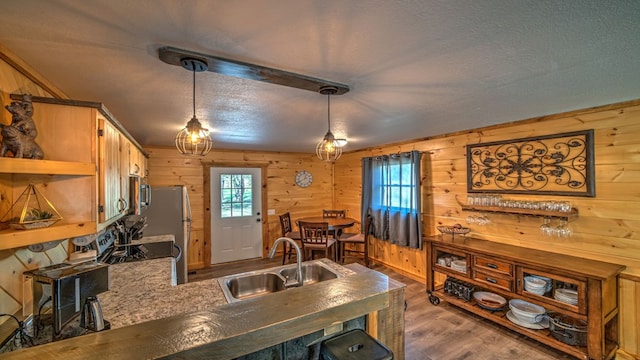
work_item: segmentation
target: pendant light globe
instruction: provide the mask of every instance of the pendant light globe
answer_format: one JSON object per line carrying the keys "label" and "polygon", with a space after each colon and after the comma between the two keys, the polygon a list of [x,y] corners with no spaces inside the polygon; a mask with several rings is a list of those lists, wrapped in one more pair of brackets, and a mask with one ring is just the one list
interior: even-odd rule
{"label": "pendant light globe", "polygon": [[333,86],[325,86],[320,89],[320,93],[327,96],[327,108],[328,130],[323,139],[316,145],[316,154],[321,161],[334,161],[339,159],[342,154],[342,147],[337,139],[336,140],[330,129],[330,96],[337,92],[337,88]]}

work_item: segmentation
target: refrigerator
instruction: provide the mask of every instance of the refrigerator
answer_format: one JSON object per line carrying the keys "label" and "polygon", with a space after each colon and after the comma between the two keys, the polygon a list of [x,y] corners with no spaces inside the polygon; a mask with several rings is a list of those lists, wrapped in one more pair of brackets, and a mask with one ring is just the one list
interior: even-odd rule
{"label": "refrigerator", "polygon": [[151,198],[150,205],[143,211],[142,215],[147,217],[147,226],[144,230],[144,236],[174,234],[175,238],[175,244],[179,246],[181,250],[181,255],[176,263],[177,284],[183,284],[187,282],[187,256],[190,239],[191,227],[191,211],[187,188],[181,185],[163,187],[151,186]]}

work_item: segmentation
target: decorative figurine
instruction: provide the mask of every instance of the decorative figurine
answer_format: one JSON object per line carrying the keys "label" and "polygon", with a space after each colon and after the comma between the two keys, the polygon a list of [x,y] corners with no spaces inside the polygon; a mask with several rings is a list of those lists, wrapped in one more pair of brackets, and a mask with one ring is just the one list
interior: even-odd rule
{"label": "decorative figurine", "polygon": [[15,158],[44,159],[44,153],[41,148],[35,141],[37,134],[35,123],[32,118],[33,112],[33,107],[30,94],[24,94],[22,102],[13,102],[5,107],[12,115],[12,122],[9,126],[0,124],[1,129],[0,133],[2,136],[2,145],[0,151],[0,156],[5,157],[7,152],[11,152]]}

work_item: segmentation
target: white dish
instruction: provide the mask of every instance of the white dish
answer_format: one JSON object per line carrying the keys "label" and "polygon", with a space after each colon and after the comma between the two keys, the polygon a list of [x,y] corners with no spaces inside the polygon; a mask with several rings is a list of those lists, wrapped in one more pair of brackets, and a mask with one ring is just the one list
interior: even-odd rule
{"label": "white dish", "polygon": [[578,305],[577,291],[568,289],[557,289],[554,293],[554,299],[566,303],[573,305]]}
{"label": "white dish", "polygon": [[509,301],[509,306],[514,316],[523,322],[534,323],[538,323],[547,311],[541,306],[534,304],[528,302],[523,300],[517,299],[513,299]]}
{"label": "white dish", "polygon": [[540,278],[532,276],[527,276],[524,278],[525,282],[525,286],[529,286],[531,288],[544,288],[547,286],[547,282],[544,280]]}
{"label": "white dish", "polygon": [[531,293],[538,295],[543,295],[547,292],[545,288],[541,289],[537,289],[527,288],[525,285],[525,290]]}
{"label": "white dish", "polygon": [[521,312],[528,313],[534,315],[538,315],[543,314],[547,311],[543,307],[523,300],[517,299],[513,299],[509,301],[509,305],[511,309],[515,308]]}
{"label": "white dish", "polygon": [[547,317],[545,316],[542,321],[541,321],[537,323],[530,323],[522,321],[513,314],[512,311],[508,311],[506,315],[507,318],[513,323],[519,326],[525,327],[526,328],[538,330],[545,329],[549,327],[549,321]]}
{"label": "white dish", "polygon": [[455,260],[451,262],[451,268],[454,270],[462,272],[466,272],[467,269],[465,260]]}
{"label": "white dish", "polygon": [[554,292],[560,296],[563,296],[569,298],[573,298],[577,299],[577,292],[576,290],[566,289],[558,289]]}

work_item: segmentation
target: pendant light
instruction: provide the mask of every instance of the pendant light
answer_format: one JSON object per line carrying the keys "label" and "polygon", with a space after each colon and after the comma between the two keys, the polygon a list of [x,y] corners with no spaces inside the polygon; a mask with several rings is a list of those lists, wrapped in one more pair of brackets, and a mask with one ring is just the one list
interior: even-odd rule
{"label": "pendant light", "polygon": [[333,86],[323,86],[319,92],[324,95],[327,95],[328,121],[328,130],[322,141],[320,141],[316,147],[316,153],[319,159],[325,161],[334,161],[340,158],[342,151],[342,147],[338,141],[335,138],[330,129],[330,96],[337,92],[337,88]]}
{"label": "pendant light", "polygon": [[196,118],[195,103],[195,76],[196,72],[202,72],[207,71],[208,67],[207,63],[201,60],[193,58],[182,58],[181,63],[182,67],[193,72],[193,117],[188,121],[186,125],[175,137],[175,143],[179,152],[185,155],[205,156],[209,153],[212,147],[212,140],[208,129],[202,127],[200,121]]}

